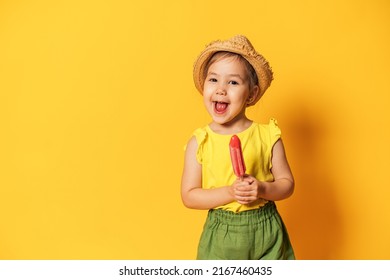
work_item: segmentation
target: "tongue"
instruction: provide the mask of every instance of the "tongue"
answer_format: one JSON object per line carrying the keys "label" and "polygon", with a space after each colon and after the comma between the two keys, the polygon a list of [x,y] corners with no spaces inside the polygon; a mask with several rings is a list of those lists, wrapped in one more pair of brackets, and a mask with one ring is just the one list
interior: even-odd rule
{"label": "tongue", "polygon": [[229,104],[225,103],[217,102],[215,107],[217,112],[221,113],[225,111],[228,105]]}

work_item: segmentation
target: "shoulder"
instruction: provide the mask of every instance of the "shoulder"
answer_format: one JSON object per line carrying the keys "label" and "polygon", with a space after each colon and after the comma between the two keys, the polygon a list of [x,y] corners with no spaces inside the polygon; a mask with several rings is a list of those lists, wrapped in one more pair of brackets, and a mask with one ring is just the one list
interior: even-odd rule
{"label": "shoulder", "polygon": [[194,131],[192,137],[189,139],[185,148],[187,157],[196,158],[199,163],[203,162],[203,156],[204,144],[207,138],[207,130],[204,126],[203,128],[199,128]]}
{"label": "shoulder", "polygon": [[276,119],[271,118],[268,123],[255,123],[255,127],[251,135],[252,139],[258,139],[259,144],[263,146],[266,150],[270,152],[275,144],[281,137],[281,131],[276,120]]}
{"label": "shoulder", "polygon": [[195,142],[197,142],[196,143],[198,147],[202,147],[205,143],[207,140],[209,136],[208,135],[207,127],[197,128],[193,133],[193,137],[188,141]]}
{"label": "shoulder", "polygon": [[277,119],[271,118],[267,124],[263,123],[254,123],[255,132],[256,130],[261,136],[266,137],[271,136],[273,139],[274,137],[279,138],[281,135],[281,131],[278,125]]}
{"label": "shoulder", "polygon": [[187,150],[192,150],[197,149],[198,145],[197,140],[195,135],[192,135],[192,136],[188,141],[186,145],[186,150],[189,151]]}
{"label": "shoulder", "polygon": [[260,123],[254,122],[254,126],[255,126],[259,129],[279,129],[278,121],[274,118],[270,118],[268,122],[269,123]]}
{"label": "shoulder", "polygon": [[277,120],[273,118],[271,118],[268,125],[270,137],[272,142],[274,143],[280,139],[281,137],[281,129],[279,128]]}
{"label": "shoulder", "polygon": [[193,133],[193,135],[198,142],[199,143],[203,141],[207,136],[208,132],[207,134],[207,127],[204,127],[196,129]]}
{"label": "shoulder", "polygon": [[198,128],[195,130],[193,132],[190,138],[187,142],[185,146],[185,150],[189,147],[199,146],[197,145],[202,142],[205,137],[206,139],[207,133],[207,131],[205,127],[201,127],[203,128]]}

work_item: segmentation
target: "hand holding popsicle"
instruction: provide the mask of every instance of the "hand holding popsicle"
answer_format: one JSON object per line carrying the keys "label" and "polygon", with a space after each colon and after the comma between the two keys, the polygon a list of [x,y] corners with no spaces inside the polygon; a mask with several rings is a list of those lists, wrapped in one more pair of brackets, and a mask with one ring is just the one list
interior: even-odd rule
{"label": "hand holding popsicle", "polygon": [[240,138],[236,135],[232,135],[229,145],[232,164],[233,170],[238,179],[233,185],[235,199],[241,204],[248,204],[252,202],[257,199],[257,192],[254,190],[254,186],[251,186],[253,179],[249,180],[249,178],[244,180],[245,172],[246,172],[246,168],[243,156],[242,148]]}
{"label": "hand holding popsicle", "polygon": [[238,136],[234,134],[231,138],[229,145],[230,150],[230,154],[233,168],[233,170],[236,176],[241,179],[244,177],[246,169],[245,163],[243,157],[242,149],[240,140]]}

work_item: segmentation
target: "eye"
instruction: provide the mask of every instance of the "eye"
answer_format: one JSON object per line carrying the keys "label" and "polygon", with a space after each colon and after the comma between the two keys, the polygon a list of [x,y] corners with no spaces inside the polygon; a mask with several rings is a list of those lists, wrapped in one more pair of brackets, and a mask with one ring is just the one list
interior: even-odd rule
{"label": "eye", "polygon": [[208,81],[210,82],[214,82],[212,83],[217,82],[217,79],[215,78],[209,78]]}
{"label": "eye", "polygon": [[228,83],[234,85],[239,85],[239,83],[237,81],[233,80]]}

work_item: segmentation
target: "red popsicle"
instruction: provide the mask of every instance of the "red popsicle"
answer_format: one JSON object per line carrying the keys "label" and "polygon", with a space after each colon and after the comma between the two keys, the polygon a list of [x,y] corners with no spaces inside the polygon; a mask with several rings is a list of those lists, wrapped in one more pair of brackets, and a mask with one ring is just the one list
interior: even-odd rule
{"label": "red popsicle", "polygon": [[241,143],[240,139],[237,135],[233,135],[231,138],[229,145],[230,150],[230,154],[233,168],[233,170],[236,176],[242,179],[245,174],[246,169],[242,152]]}

